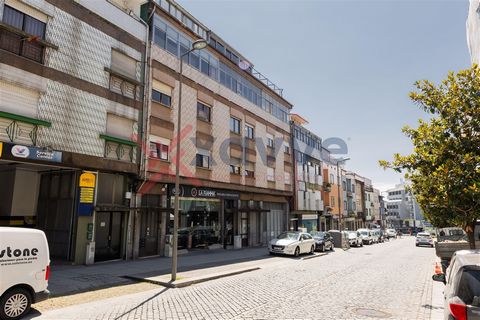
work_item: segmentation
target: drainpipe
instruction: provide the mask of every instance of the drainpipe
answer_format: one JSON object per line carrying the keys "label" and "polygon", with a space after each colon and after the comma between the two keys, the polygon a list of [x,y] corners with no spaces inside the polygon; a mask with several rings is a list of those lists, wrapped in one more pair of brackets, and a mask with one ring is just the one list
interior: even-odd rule
{"label": "drainpipe", "polygon": [[[291,156],[292,163],[293,169],[293,198],[291,203],[293,204],[293,209],[292,211],[297,211],[297,198],[298,194],[297,189],[297,180],[298,176],[295,152],[294,130],[294,123],[291,119],[290,122],[290,132]],[[288,226],[288,228],[290,228],[291,220],[290,222],[291,212],[287,215],[288,222],[287,220]]]}

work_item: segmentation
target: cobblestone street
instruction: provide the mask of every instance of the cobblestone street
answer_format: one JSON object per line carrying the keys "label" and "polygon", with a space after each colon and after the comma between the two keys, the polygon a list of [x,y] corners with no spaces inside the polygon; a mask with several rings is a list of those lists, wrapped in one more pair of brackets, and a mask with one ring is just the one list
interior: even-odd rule
{"label": "cobblestone street", "polygon": [[386,243],[351,249],[347,251],[337,250],[332,254],[308,260],[299,260],[285,257],[285,263],[273,265],[261,270],[179,289],[171,289],[161,288],[153,290],[50,311],[43,314],[33,314],[33,319],[235,319],[417,319],[430,319],[431,296],[433,264],[435,256],[433,248],[415,248],[414,237],[406,237]]}

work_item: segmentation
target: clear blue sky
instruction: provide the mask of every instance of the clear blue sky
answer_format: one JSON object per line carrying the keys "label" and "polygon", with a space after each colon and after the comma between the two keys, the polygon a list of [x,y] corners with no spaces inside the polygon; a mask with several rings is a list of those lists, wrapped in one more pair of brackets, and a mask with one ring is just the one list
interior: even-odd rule
{"label": "clear blue sky", "polygon": [[441,1],[437,0],[410,1],[406,0],[348,1],[247,1],[179,0],[180,4],[252,62],[258,70],[284,90],[284,96],[295,105],[292,112],[298,113],[310,121],[308,128],[323,138],[340,137],[346,141],[349,148],[347,168],[372,179],[375,186],[384,189],[399,182],[401,175],[379,168],[378,159],[390,160],[394,152],[407,153],[412,149],[410,141],[401,133],[401,128],[406,124],[415,126],[418,118],[423,117],[423,113],[409,101],[408,92],[413,90],[413,82],[422,78],[438,82],[446,76],[449,71],[467,68],[470,64],[466,41],[465,23],[468,11],[468,0]]}

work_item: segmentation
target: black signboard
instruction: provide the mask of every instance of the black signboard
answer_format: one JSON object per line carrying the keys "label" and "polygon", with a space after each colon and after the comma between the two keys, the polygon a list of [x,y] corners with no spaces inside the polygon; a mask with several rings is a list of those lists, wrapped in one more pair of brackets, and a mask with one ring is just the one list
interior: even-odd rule
{"label": "black signboard", "polygon": [[[228,190],[208,188],[199,186],[181,185],[180,188],[180,197],[206,198],[209,199],[218,199],[239,200],[240,196],[239,192]],[[168,192],[169,196],[175,196],[175,185],[169,185]]]}

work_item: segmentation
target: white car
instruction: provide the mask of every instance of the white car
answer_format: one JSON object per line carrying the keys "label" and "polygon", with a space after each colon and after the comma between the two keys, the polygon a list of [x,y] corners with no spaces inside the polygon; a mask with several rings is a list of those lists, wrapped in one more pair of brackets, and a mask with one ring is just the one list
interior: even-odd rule
{"label": "white car", "polygon": [[23,228],[0,227],[0,319],[5,320],[17,320],[25,316],[30,310],[31,304],[39,302],[48,298],[49,292],[47,289],[50,270],[50,263],[48,243],[45,234],[39,230]]}
{"label": "white car", "polygon": [[432,247],[433,249],[434,245],[433,240],[429,232],[421,232],[417,234],[416,239],[416,246],[426,245]]}
{"label": "white car", "polygon": [[386,229],[386,234],[388,237],[389,238],[395,238],[397,237],[397,233],[395,229]]}
{"label": "white car", "polygon": [[364,244],[369,244],[370,246],[373,242],[373,238],[370,230],[368,229],[358,229],[357,231],[360,235]]}
{"label": "white car", "polygon": [[311,235],[307,233],[293,231],[285,232],[282,233],[274,239],[270,240],[269,249],[270,254],[282,254],[298,256],[303,253],[308,253],[313,254],[315,250],[315,241]]}

